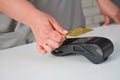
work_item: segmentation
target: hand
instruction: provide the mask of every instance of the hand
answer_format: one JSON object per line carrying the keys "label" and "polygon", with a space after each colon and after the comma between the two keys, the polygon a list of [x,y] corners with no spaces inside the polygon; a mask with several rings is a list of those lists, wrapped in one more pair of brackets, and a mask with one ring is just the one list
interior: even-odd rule
{"label": "hand", "polygon": [[2,12],[8,15],[18,21],[29,26],[32,30],[36,39],[38,47],[38,50],[42,53],[50,52],[61,45],[65,39],[66,38],[62,36],[68,32],[66,31],[56,22],[54,18],[45,13],[42,12],[35,7],[27,0],[13,0],[12,2],[9,0],[10,1],[0,0],[0,12]]}
{"label": "hand", "polygon": [[35,18],[31,27],[32,30],[35,36],[37,43],[38,50],[42,53],[45,53],[53,51],[54,49],[59,47],[63,42],[66,38],[63,36],[68,33],[66,32],[68,31],[66,31],[58,24],[54,18],[45,13],[41,12],[37,13],[40,15],[36,17],[36,20]]}
{"label": "hand", "polygon": [[98,0],[99,6],[103,15],[105,19],[105,21],[103,25],[108,25],[110,22],[111,17],[116,23],[120,24],[120,11],[118,7],[109,0]]}

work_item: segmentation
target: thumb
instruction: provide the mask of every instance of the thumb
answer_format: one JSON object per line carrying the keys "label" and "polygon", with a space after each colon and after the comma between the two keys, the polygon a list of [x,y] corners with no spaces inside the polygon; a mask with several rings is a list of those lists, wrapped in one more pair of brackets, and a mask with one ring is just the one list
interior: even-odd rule
{"label": "thumb", "polygon": [[108,16],[103,17],[105,18],[105,20],[103,26],[105,26],[109,24],[110,22],[110,17]]}
{"label": "thumb", "polygon": [[55,26],[55,31],[56,29],[59,33],[63,34],[67,34],[69,32],[61,27],[63,26],[60,26],[60,25],[56,23],[54,26]]}
{"label": "thumb", "polygon": [[51,21],[51,23],[54,29],[58,31],[59,33],[63,34],[67,34],[69,32],[67,30],[63,29],[63,27],[58,24],[57,21],[53,20],[55,21]]}

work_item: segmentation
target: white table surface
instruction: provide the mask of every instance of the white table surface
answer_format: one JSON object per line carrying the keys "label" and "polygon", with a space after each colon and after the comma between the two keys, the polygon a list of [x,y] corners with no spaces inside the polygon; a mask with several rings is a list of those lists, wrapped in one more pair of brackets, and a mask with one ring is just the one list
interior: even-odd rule
{"label": "white table surface", "polygon": [[0,51],[0,80],[120,80],[120,25],[110,25],[112,26],[104,27],[99,27],[94,29],[94,31],[90,32],[80,36],[80,37],[89,36],[100,36],[109,38],[114,44],[115,49],[114,50],[113,54],[108,58],[108,60],[102,63],[97,65],[92,63],[82,55],[76,56],[57,57],[49,53],[47,54],[41,54],[37,52],[36,45],[35,43],[30,44],[17,47]]}

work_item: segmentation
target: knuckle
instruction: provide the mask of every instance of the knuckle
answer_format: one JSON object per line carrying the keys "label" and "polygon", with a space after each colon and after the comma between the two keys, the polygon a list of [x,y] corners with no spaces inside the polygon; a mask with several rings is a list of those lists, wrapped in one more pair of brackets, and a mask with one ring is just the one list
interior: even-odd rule
{"label": "knuckle", "polygon": [[57,39],[55,40],[59,42],[62,40],[62,35],[60,33],[56,32],[53,34],[53,38]]}
{"label": "knuckle", "polygon": [[58,48],[60,45],[57,43],[55,48]]}

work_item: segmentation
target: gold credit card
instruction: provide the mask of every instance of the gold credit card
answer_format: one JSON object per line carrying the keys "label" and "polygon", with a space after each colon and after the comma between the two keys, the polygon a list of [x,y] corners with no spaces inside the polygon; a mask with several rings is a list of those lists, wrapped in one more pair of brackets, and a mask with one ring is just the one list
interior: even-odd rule
{"label": "gold credit card", "polygon": [[68,36],[73,36],[73,37],[81,35],[88,32],[92,31],[94,29],[86,28],[76,28],[74,29],[69,31],[67,35]]}

